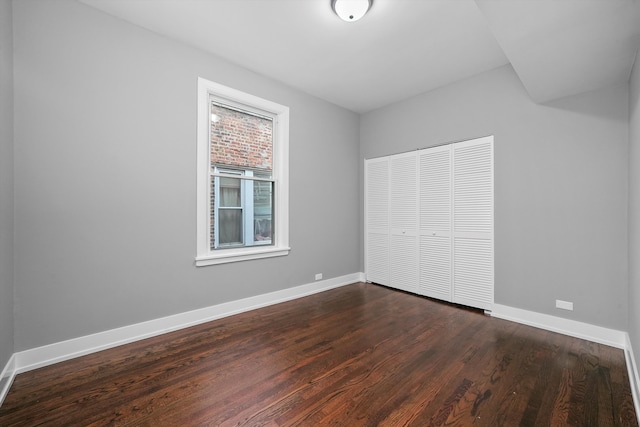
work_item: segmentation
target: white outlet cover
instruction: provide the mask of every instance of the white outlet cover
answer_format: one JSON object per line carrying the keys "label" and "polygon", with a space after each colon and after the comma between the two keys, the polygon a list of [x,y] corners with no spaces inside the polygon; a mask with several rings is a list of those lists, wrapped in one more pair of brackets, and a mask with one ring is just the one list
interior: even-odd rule
{"label": "white outlet cover", "polygon": [[559,300],[556,300],[556,308],[573,311],[573,303],[571,302]]}

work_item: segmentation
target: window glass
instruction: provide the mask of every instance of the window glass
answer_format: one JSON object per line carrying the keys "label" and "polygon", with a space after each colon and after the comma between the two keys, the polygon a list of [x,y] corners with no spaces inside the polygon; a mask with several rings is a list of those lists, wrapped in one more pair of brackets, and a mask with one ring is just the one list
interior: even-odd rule
{"label": "window glass", "polygon": [[263,176],[270,178],[273,167],[273,119],[229,108],[212,101],[211,106],[211,164],[220,167],[229,167],[241,170],[248,169],[262,172]]}
{"label": "window glass", "polygon": [[272,171],[273,167],[273,119],[224,106],[217,102],[211,101],[210,151],[211,169],[214,174],[214,185],[211,198],[219,201],[211,212],[214,238],[211,242],[211,250],[226,249],[232,246],[268,245],[272,243],[273,195]]}
{"label": "window glass", "polygon": [[237,245],[242,243],[242,211],[238,209],[221,209],[219,212],[219,245]]}
{"label": "window glass", "polygon": [[233,178],[222,177],[219,179],[220,183],[220,207],[241,207],[241,180]]}
{"label": "window glass", "polygon": [[253,198],[254,196],[253,206],[254,210],[253,214],[254,222],[254,242],[263,244],[270,243],[272,238],[273,198],[273,182],[261,181],[253,181]]}

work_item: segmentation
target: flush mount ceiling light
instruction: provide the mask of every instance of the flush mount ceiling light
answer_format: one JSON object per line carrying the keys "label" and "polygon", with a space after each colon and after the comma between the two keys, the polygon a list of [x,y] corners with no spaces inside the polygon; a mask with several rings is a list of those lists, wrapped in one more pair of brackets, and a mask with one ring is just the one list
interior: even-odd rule
{"label": "flush mount ceiling light", "polygon": [[332,7],[335,13],[343,20],[349,22],[353,22],[358,20],[364,16],[370,8],[372,0],[332,0]]}

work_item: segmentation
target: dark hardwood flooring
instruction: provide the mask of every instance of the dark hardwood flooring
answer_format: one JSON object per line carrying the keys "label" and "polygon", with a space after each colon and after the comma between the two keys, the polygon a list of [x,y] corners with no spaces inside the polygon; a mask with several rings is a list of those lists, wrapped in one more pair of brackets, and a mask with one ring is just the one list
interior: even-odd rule
{"label": "dark hardwood flooring", "polygon": [[236,426],[468,426],[638,426],[622,350],[494,318],[475,311],[370,284],[360,283],[226,318],[45,367],[18,375],[0,411],[0,426]]}

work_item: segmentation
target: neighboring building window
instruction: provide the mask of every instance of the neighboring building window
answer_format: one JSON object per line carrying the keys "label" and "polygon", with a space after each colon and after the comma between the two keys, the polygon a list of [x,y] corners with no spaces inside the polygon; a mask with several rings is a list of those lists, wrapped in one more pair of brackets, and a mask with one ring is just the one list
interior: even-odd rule
{"label": "neighboring building window", "polygon": [[198,132],[197,253],[196,262],[198,266],[284,255],[288,255],[288,108],[200,78],[198,84]]}

